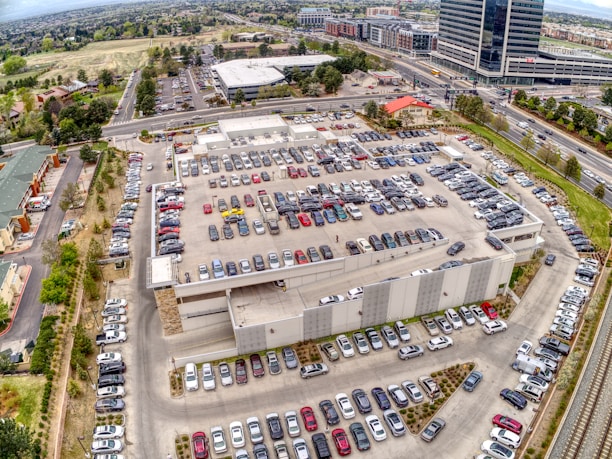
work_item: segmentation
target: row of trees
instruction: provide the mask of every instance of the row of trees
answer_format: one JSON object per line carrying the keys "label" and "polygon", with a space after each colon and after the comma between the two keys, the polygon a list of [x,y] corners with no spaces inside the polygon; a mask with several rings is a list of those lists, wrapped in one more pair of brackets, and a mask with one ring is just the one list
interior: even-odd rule
{"label": "row of trees", "polygon": [[[592,110],[579,103],[571,101],[564,101],[559,103],[554,97],[550,97],[543,101],[537,96],[533,96],[529,97],[525,91],[520,90],[515,94],[514,103],[520,107],[527,109],[542,116],[549,121],[556,121],[557,125],[564,127],[568,132],[576,132],[586,140],[597,144],[601,142],[605,143],[607,151],[612,151],[612,126],[608,126],[603,134],[598,131],[598,115]],[[604,103],[612,103],[612,89],[608,88],[604,93]]]}

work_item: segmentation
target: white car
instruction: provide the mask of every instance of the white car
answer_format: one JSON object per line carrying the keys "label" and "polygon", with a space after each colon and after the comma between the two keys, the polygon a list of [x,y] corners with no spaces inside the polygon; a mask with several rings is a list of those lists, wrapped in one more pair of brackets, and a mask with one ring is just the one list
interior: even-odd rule
{"label": "white car", "polygon": [[553,321],[554,326],[555,325],[559,325],[567,327],[574,329],[576,328],[576,321],[572,319],[564,317],[555,317]]}
{"label": "white car", "polygon": [[480,449],[484,452],[496,459],[515,459],[515,453],[509,448],[496,441],[486,440],[481,444]]}
{"label": "white car", "polygon": [[109,439],[107,440],[97,440],[92,442],[91,447],[91,452],[95,454],[102,453],[112,453],[121,452],[123,448],[123,444],[120,440],[114,439]]}
{"label": "white car", "polygon": [[288,435],[291,437],[297,437],[300,435],[301,431],[296,411],[286,411],[284,417],[285,415],[285,419]]}
{"label": "white car", "polygon": [[122,298],[111,298],[106,300],[104,306],[105,308],[110,307],[126,307],[127,305],[127,300]]}
{"label": "white car", "polygon": [[594,282],[592,278],[585,276],[580,275],[576,275],[574,278],[574,282],[591,287],[593,287],[595,282]]}
{"label": "white car", "polygon": [[261,221],[259,220],[253,220],[252,225],[254,230],[257,235],[261,235],[265,233],[265,229]]}
{"label": "white car", "polygon": [[249,432],[250,437],[253,444],[258,444],[263,442],[264,440],[263,434],[261,430],[261,425],[257,417],[249,417],[246,421],[247,428]]}
{"label": "white car", "polygon": [[361,287],[357,287],[348,291],[347,294],[348,300],[352,300],[364,297],[363,296],[363,288]]}
{"label": "white car", "polygon": [[459,314],[468,326],[473,326],[476,322],[476,321],[471,312],[467,307],[463,306],[462,305],[459,309]]}
{"label": "white car", "polygon": [[370,415],[365,418],[365,421],[369,429],[374,440],[379,442],[384,440],[388,437],[385,430],[384,427],[376,415]]}
{"label": "white car", "polygon": [[335,396],[336,402],[340,410],[341,415],[346,419],[351,419],[355,417],[355,411],[346,393],[340,393]]}
{"label": "white car", "polygon": [[566,294],[572,295],[576,295],[584,297],[588,297],[588,293],[589,293],[585,288],[577,286],[571,285],[565,290]]}
{"label": "white car", "polygon": [[521,443],[521,437],[517,434],[506,429],[496,427],[491,430],[490,435],[491,439],[509,447],[514,448],[518,448]]}
{"label": "white car", "polygon": [[95,440],[112,439],[124,437],[125,431],[124,427],[117,425],[102,425],[100,426],[96,426],[93,431],[93,439]]}
{"label": "white car", "polygon": [[364,335],[360,332],[355,332],[352,336],[355,346],[360,354],[366,354],[370,352],[370,349],[366,339]]}
{"label": "white car", "polygon": [[355,355],[354,349],[350,343],[347,337],[343,334],[337,336],[336,341],[338,346],[342,353],[345,358],[352,357]]}
{"label": "white car", "polygon": [[461,319],[455,310],[451,308],[450,308],[445,311],[445,315],[449,323],[452,325],[453,329],[457,330],[458,329],[462,329],[463,325],[463,323]]}
{"label": "white car", "polygon": [[215,426],[211,428],[211,440],[215,453],[218,454],[223,453],[227,451],[227,445],[224,434],[223,428],[220,426]]}
{"label": "white car", "polygon": [[439,336],[429,340],[427,343],[427,346],[430,351],[435,351],[449,347],[453,345],[453,339],[447,336]]}
{"label": "white car", "polygon": [[496,320],[490,321],[484,324],[483,326],[483,330],[486,334],[491,335],[500,332],[506,331],[507,329],[507,324],[503,321],[498,319]]}
{"label": "white car", "polygon": [[125,308],[119,307],[109,307],[104,309],[100,312],[102,317],[107,317],[115,315],[125,315],[127,312]]}
{"label": "white car", "polygon": [[578,319],[578,314],[572,311],[563,309],[561,309],[556,311],[555,316],[558,317],[568,318],[572,320],[577,321]]}
{"label": "white car", "polygon": [[102,331],[104,332],[111,331],[125,332],[127,327],[123,324],[107,324],[102,327]]}
{"label": "white car", "polygon": [[125,315],[113,315],[111,316],[105,317],[103,321],[103,325],[112,324],[124,324],[128,322],[127,316]]}
{"label": "white car", "polygon": [[489,321],[488,317],[486,315],[479,306],[475,305],[473,305],[469,307],[469,309],[475,318],[482,324],[484,324]]}
{"label": "white car", "polygon": [[402,387],[410,399],[415,403],[419,403],[423,401],[424,397],[421,391],[413,381],[407,380],[401,383]]}
{"label": "white car", "polygon": [[215,390],[216,386],[215,377],[214,371],[212,365],[209,363],[205,363],[202,367],[202,374],[203,386],[205,390]]}
{"label": "white car", "polygon": [[408,329],[402,321],[396,321],[395,325],[394,323],[394,328],[397,335],[401,341],[405,343],[406,342],[410,341],[411,336]]}
{"label": "white car", "polygon": [[205,263],[198,266],[199,278],[199,280],[202,281],[210,279],[210,276],[209,271]]}
{"label": "white car", "polygon": [[99,354],[96,358],[96,362],[98,365],[110,363],[115,362],[120,362],[122,361],[122,357],[121,353],[115,352],[106,352],[108,353],[103,353]]}
{"label": "white car", "polygon": [[98,388],[96,394],[97,398],[107,398],[111,397],[116,398],[121,398],[125,395],[125,391],[124,386],[120,385],[113,386],[107,386],[102,388]]}
{"label": "white car", "polygon": [[199,381],[197,368],[194,363],[186,363],[185,368],[184,376],[185,384],[185,388],[189,391],[194,391],[198,390],[199,386]]}
{"label": "white car", "polygon": [[520,383],[525,383],[534,386],[542,391],[546,391],[549,387],[549,382],[538,376],[531,375],[527,374],[522,374],[519,379]]}
{"label": "white car", "polygon": [[252,272],[252,270],[249,261],[246,259],[240,259],[238,262],[240,269],[243,274]]}
{"label": "white car", "polygon": [[235,421],[230,423],[229,427],[231,440],[233,448],[240,448],[244,446],[246,442],[245,439],[243,426],[240,421]]}
{"label": "white car", "polygon": [[533,348],[533,344],[530,341],[524,340],[518,348],[516,352],[517,357],[519,354],[528,355],[532,348]]}
{"label": "white car", "polygon": [[267,256],[268,258],[268,262],[271,269],[276,269],[280,268],[280,261],[277,254],[275,252],[271,251],[272,252],[269,252]]}
{"label": "white car", "polygon": [[282,259],[285,267],[295,266],[294,265],[294,259],[291,250],[287,249],[283,249],[282,252]]}
{"label": "white car", "polygon": [[225,362],[220,362],[218,368],[219,372],[222,386],[229,386],[233,384],[233,379],[231,371],[229,365]]}
{"label": "white car", "polygon": [[399,341],[396,335],[391,326],[385,325],[381,328],[381,334],[387,343],[389,347],[393,349],[399,347]]}
{"label": "white car", "polygon": [[319,306],[335,303],[344,302],[345,300],[344,296],[340,295],[332,295],[321,298],[319,301]]}

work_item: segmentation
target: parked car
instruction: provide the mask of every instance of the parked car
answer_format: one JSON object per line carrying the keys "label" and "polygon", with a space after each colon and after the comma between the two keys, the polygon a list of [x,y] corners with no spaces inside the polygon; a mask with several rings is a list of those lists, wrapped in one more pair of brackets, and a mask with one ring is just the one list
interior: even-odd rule
{"label": "parked car", "polygon": [[428,349],[432,351],[436,351],[453,345],[453,339],[447,336],[441,336],[430,339],[427,344]]}
{"label": "parked car", "polygon": [[439,418],[434,418],[428,425],[421,433],[421,437],[424,441],[429,442],[433,441],[444,427],[445,427],[446,423],[443,419]]}
{"label": "parked car", "polygon": [[480,372],[475,370],[470,373],[466,379],[463,384],[463,389],[469,392],[473,392],[477,385],[481,382],[483,378],[483,374]]}

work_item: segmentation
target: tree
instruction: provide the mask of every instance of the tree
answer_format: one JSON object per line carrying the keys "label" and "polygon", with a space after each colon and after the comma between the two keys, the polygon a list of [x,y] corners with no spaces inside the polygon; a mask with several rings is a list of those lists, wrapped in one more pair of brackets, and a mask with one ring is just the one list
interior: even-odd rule
{"label": "tree", "polygon": [[54,46],[54,43],[53,38],[49,37],[44,37],[46,38],[43,38],[41,43],[41,47],[44,52],[48,52],[53,50]]}
{"label": "tree", "polygon": [[525,91],[521,89],[517,91],[514,97],[514,101],[519,105],[523,103],[527,100],[527,95]]}
{"label": "tree", "polygon": [[106,87],[112,86],[113,82],[113,75],[111,71],[107,69],[104,69],[99,73],[98,78],[100,83]]}
{"label": "tree", "polygon": [[85,162],[93,163],[96,161],[98,154],[90,145],[86,144],[81,147],[79,151],[79,155],[81,160]]}
{"label": "tree", "polygon": [[497,114],[493,120],[492,125],[496,132],[508,132],[509,130],[509,124],[506,117],[505,116],[501,114]]}
{"label": "tree", "polygon": [[15,104],[16,100],[13,92],[9,91],[8,93],[0,97],[0,113],[5,121],[5,124],[9,124],[10,118],[9,120],[11,110]]}
{"label": "tree", "polygon": [[17,367],[17,363],[13,362],[11,362],[10,357],[10,356],[4,353],[3,353],[1,354],[0,355],[0,375],[6,374],[10,374],[15,372]]}
{"label": "tree", "polygon": [[4,330],[10,321],[9,309],[9,305],[3,300],[0,299],[0,330]]}
{"label": "tree", "polygon": [[604,184],[600,183],[594,188],[593,192],[594,196],[598,199],[601,200],[604,198],[606,189],[605,188]]}
{"label": "tree", "polygon": [[264,43],[262,43],[258,48],[260,56],[262,57],[266,57],[269,53],[270,52],[270,48],[268,44]]}
{"label": "tree", "polygon": [[329,94],[332,93],[336,93],[338,89],[342,86],[343,81],[343,77],[341,73],[335,68],[331,66],[327,66],[324,76],[322,81],[325,86],[325,92]]}
{"label": "tree", "polygon": [[57,240],[52,239],[48,239],[43,241],[41,245],[42,253],[41,260],[43,264],[50,266],[59,260],[60,255],[61,251],[61,247]]}
{"label": "tree", "polygon": [[535,145],[535,141],[533,137],[533,133],[531,132],[527,132],[525,136],[521,139],[521,145],[525,150],[530,151]]}
{"label": "tree", "polygon": [[540,146],[537,152],[537,156],[543,161],[545,162],[545,165],[552,164],[550,165],[555,166],[558,162],[560,157],[559,156],[558,148],[556,148],[551,142],[547,142]]}
{"label": "tree", "polygon": [[239,88],[236,92],[234,98],[234,102],[237,104],[241,104],[245,99],[245,95],[243,91]]}
{"label": "tree", "polygon": [[569,111],[568,104],[566,103],[562,103],[557,106],[557,107],[554,114],[554,118],[557,119],[562,118],[568,115]]}
{"label": "tree", "polygon": [[580,130],[584,125],[584,120],[586,115],[586,111],[585,108],[580,105],[576,106],[575,106],[572,117],[572,120],[575,127],[575,129]]}
{"label": "tree", "polygon": [[550,111],[555,110],[556,106],[557,108],[557,103],[555,98],[551,96],[549,97],[548,97],[544,104],[544,109],[545,107],[546,111]]}
{"label": "tree", "polygon": [[0,422],[0,451],[2,451],[2,457],[14,459],[20,458],[33,457],[36,449],[33,436],[28,427],[18,424],[13,418],[7,417]]}
{"label": "tree", "polygon": [[77,75],[77,79],[82,82],[87,83],[88,80],[86,72],[84,69],[79,69]]}
{"label": "tree", "polygon": [[608,106],[612,106],[612,87],[608,87],[603,92],[601,100],[603,104]]}
{"label": "tree", "polygon": [[586,129],[591,132],[596,130],[598,126],[598,119],[597,115],[593,110],[587,109],[584,116],[583,123],[583,128]]}
{"label": "tree", "polygon": [[305,55],[307,50],[306,44],[304,39],[301,39],[298,45],[297,50],[298,55]]}
{"label": "tree", "polygon": [[59,205],[62,211],[66,211],[72,207],[76,207],[82,199],[81,198],[79,189],[76,183],[67,183],[66,187],[62,192],[60,200]]}
{"label": "tree", "polygon": [[339,44],[338,40],[334,40],[331,47],[331,52],[334,54],[338,54],[339,52]]}
{"label": "tree", "polygon": [[612,125],[608,125],[606,128],[605,133],[605,138],[607,142],[612,142]]}
{"label": "tree", "polygon": [[565,165],[565,168],[564,172],[565,178],[571,177],[577,181],[580,181],[581,175],[581,168],[580,164],[577,159],[573,154],[567,161]]}
{"label": "tree", "polygon": [[24,107],[24,112],[29,113],[33,111],[35,107],[35,98],[29,88],[22,87],[17,90],[18,97],[19,96]]}
{"label": "tree", "polygon": [[378,115],[378,104],[373,100],[369,100],[364,107],[364,112],[365,114],[368,118],[373,119]]}
{"label": "tree", "polygon": [[19,73],[27,65],[27,61],[23,57],[14,55],[7,58],[4,62],[3,66],[3,70],[6,75],[13,75]]}
{"label": "tree", "polygon": [[92,142],[97,142],[102,136],[102,129],[100,125],[96,123],[94,123],[89,126],[86,130],[86,137]]}

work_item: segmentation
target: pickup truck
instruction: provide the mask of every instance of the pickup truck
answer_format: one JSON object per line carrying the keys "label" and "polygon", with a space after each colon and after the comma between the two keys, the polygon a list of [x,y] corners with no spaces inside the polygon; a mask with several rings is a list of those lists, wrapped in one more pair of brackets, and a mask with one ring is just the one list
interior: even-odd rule
{"label": "pickup truck", "polygon": [[126,332],[114,331],[109,331],[104,333],[96,335],[96,343],[97,345],[117,343],[121,343],[127,340],[127,336]]}
{"label": "pickup truck", "polygon": [[360,210],[355,204],[351,203],[347,203],[345,206],[346,211],[353,220],[361,220],[362,218],[362,214]]}

